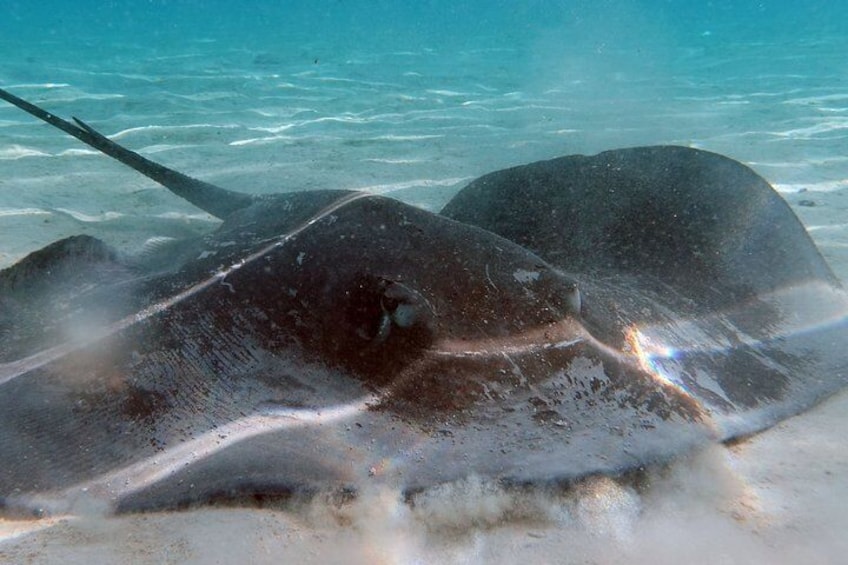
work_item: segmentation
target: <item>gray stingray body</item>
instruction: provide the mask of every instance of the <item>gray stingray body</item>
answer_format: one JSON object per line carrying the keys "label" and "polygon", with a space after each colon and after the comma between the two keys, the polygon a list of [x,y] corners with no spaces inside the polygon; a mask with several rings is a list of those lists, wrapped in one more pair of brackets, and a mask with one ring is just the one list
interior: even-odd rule
{"label": "gray stingray body", "polygon": [[672,145],[612,150],[592,156],[568,156],[495,172],[481,177],[462,190],[441,212],[445,216],[492,231],[533,251],[574,279],[585,298],[581,323],[597,338],[616,349],[638,349],[644,365],[697,398],[723,440],[753,432],[792,414],[843,385],[848,377],[848,356],[841,349],[845,339],[846,293],[789,206],[760,175],[738,162],[714,153]]}
{"label": "gray stingray body", "polygon": [[[335,487],[360,488],[377,482],[411,490],[473,474],[518,481],[556,480],[624,470],[666,460],[696,446],[760,430],[830,394],[848,380],[848,345],[843,326],[848,304],[845,294],[795,217],[765,182],[739,163],[705,152],[672,147],[623,150],[592,157],[571,157],[486,175],[462,191],[439,216],[390,199],[348,191],[321,191],[260,197],[230,192],[167,169],[113,143],[83,123],[71,124],[0,89],[0,97],[140,171],[224,221],[210,235],[159,251],[160,256],[132,262],[92,237],[68,238],[36,252],[0,274],[0,497],[7,508],[72,511],[79,500],[99,499],[116,509],[139,510]],[[613,162],[629,173],[612,184],[607,173],[592,175],[579,167]]]}

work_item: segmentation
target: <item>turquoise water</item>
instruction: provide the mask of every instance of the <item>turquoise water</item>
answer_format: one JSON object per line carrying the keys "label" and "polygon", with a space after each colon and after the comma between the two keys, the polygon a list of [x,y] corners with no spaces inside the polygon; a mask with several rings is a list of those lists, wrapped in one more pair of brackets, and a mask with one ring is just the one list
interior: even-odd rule
{"label": "turquoise water", "polygon": [[[434,207],[469,179],[497,168],[568,153],[591,153],[609,148],[652,143],[678,143],[719,151],[750,164],[787,193],[801,188],[831,190],[846,186],[848,37],[841,3],[774,4],[723,2],[423,2],[412,7],[390,2],[253,2],[242,6],[203,2],[89,2],[31,7],[29,3],[7,3],[0,27],[0,79],[5,87],[63,116],[78,116],[123,143],[180,170],[230,188],[254,192],[324,188],[366,188]],[[140,223],[147,229],[153,222],[163,234],[204,228],[196,212],[147,181],[87,151],[77,143],[5,105],[0,107],[1,227],[7,233],[27,228],[21,209],[38,214],[40,233],[8,238],[1,261],[5,264],[62,233],[84,228],[121,244]]]}
{"label": "turquoise water", "polygon": [[[236,3],[188,1],[106,2],[86,1],[70,3],[3,2],[0,20],[0,86],[65,117],[76,116],[125,145],[171,167],[227,188],[255,193],[322,188],[357,188],[390,195],[435,210],[468,181],[486,172],[539,159],[644,144],[675,143],[717,151],[747,163],[774,184],[801,217],[837,273],[848,278],[848,4],[841,2],[679,2],[675,1],[513,2],[262,2]],[[86,232],[130,250],[152,236],[179,236],[211,230],[217,222],[143,177],[83,147],[78,142],[4,104],[0,106],[0,267],[60,237]],[[469,550],[470,560],[486,553]]]}

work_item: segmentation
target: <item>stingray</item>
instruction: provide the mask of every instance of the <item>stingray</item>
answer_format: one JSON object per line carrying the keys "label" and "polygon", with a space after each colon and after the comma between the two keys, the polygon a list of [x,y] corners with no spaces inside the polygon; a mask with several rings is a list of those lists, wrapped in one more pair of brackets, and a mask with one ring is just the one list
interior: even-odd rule
{"label": "stingray", "polygon": [[69,237],[36,251],[0,273],[0,496],[6,512],[76,512],[95,504],[117,512],[172,508],[219,501],[251,501],[294,493],[388,485],[408,492],[474,475],[509,482],[567,481],[662,463],[704,445],[757,432],[816,403],[845,384],[848,374],[845,292],[790,209],[765,181],[740,162],[682,146],[614,150],[593,157],[571,156],[492,173],[467,185],[438,215],[383,196],[339,189],[254,195],[226,190],[162,166],[109,140],[80,119],[69,122],[0,89],[1,98],[146,175],[222,222],[206,236],[155,246],[139,256],[123,253],[90,236]]}

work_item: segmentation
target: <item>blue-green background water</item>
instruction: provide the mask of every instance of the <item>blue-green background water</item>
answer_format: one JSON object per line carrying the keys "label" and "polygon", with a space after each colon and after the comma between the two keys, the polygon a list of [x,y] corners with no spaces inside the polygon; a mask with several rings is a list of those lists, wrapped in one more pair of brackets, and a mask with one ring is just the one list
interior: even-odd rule
{"label": "blue-green background water", "polygon": [[[680,143],[712,149],[756,165],[758,171],[779,185],[845,183],[845,164],[829,158],[835,144],[843,143],[847,132],[848,8],[841,2],[446,2],[248,2],[241,4],[191,1],[85,2],[40,4],[5,2],[0,27],[0,78],[5,86],[62,114],[79,116],[136,149],[155,151],[167,164],[230,187],[256,191],[338,186],[391,188],[425,186],[445,187],[496,168],[551,156],[646,143]],[[21,156],[8,146],[52,154],[81,147],[6,106],[0,109],[5,158]],[[72,150],[66,163],[50,163],[54,175],[101,165],[102,159],[78,159]],[[124,171],[113,183],[147,188],[151,185]],[[15,206],[0,194],[2,206]]]}
{"label": "blue-green background water", "polygon": [[[848,24],[842,2],[773,3],[751,2],[444,2],[250,2],[239,4],[194,1],[100,2],[88,0],[72,3],[4,2],[0,28],[0,78],[4,86],[61,114],[78,116],[128,145],[181,170],[228,187],[253,192],[335,187],[370,188],[434,207],[470,178],[497,168],[568,153],[589,153],[616,147],[654,143],[680,143],[722,152],[748,163],[788,192],[845,187],[848,86]],[[138,218],[144,224],[194,212],[151,183],[87,152],[76,143],[6,106],[0,108],[0,166],[4,167],[0,203],[11,231],[22,229],[16,209],[39,210],[56,231],[40,230],[48,237],[79,229],[80,218],[111,220],[81,227],[108,238],[110,230],[127,235]],[[4,264],[45,242],[35,235],[8,239]],[[169,234],[183,225],[160,226]]]}
{"label": "blue-green background water", "polygon": [[[410,3],[380,1],[206,2],[195,0],[0,2],[0,85],[63,116],[77,116],[127,146],[176,169],[232,189],[255,192],[325,188],[365,188],[436,209],[469,179],[499,168],[570,153],[587,153],[640,144],[675,143],[721,152],[749,164],[776,186],[799,214],[838,274],[848,277],[848,3],[841,1],[773,2],[735,1],[425,1]],[[212,229],[215,222],[146,179],[81,146],[78,142],[4,104],[0,111],[0,267],[62,236],[88,232],[130,249],[152,236],[187,234]],[[800,556],[776,550],[774,554],[741,552],[745,556]],[[832,544],[809,543],[838,556]],[[770,535],[779,549],[780,529]],[[811,536],[790,539],[801,544]]]}

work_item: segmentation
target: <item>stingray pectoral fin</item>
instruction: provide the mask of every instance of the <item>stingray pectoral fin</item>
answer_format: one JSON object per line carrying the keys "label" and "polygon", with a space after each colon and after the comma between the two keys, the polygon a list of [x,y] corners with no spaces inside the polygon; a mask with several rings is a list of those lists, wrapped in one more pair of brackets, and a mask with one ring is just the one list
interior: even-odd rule
{"label": "stingray pectoral fin", "polygon": [[45,122],[69,134],[95,149],[119,161],[169,189],[173,193],[214,216],[223,219],[235,211],[249,206],[254,200],[253,196],[227,190],[191,177],[152,161],[112,141],[79,119],[74,118],[76,125],[54,115],[39,107],[0,88],[1,98]]}
{"label": "stingray pectoral fin", "polygon": [[696,320],[675,320],[671,323],[644,326],[636,333],[634,342],[647,366],[660,377],[674,383],[702,402],[711,411],[720,439],[726,440],[755,433],[808,408],[842,388],[848,383],[848,352],[845,335],[848,324],[848,296],[843,290],[821,282],[813,282],[760,296],[757,301]]}
{"label": "stingray pectoral fin", "polygon": [[[77,235],[60,240],[29,254],[14,265],[0,271],[0,348],[0,363],[11,363],[49,348],[44,346],[52,340],[63,341],[87,324],[99,325],[105,319],[112,319],[111,311],[121,312],[130,286],[121,284],[134,278],[136,274],[131,267],[123,261],[118,252],[99,239],[86,235]],[[114,285],[110,291],[99,293],[100,286],[106,283]]]}
{"label": "stingray pectoral fin", "polygon": [[68,286],[68,278],[80,279],[98,265],[118,263],[118,254],[102,240],[86,235],[78,235],[62,239],[31,253],[12,266],[0,271],[0,290],[5,295],[12,293],[27,293],[31,300],[36,288],[47,287],[61,283]]}

